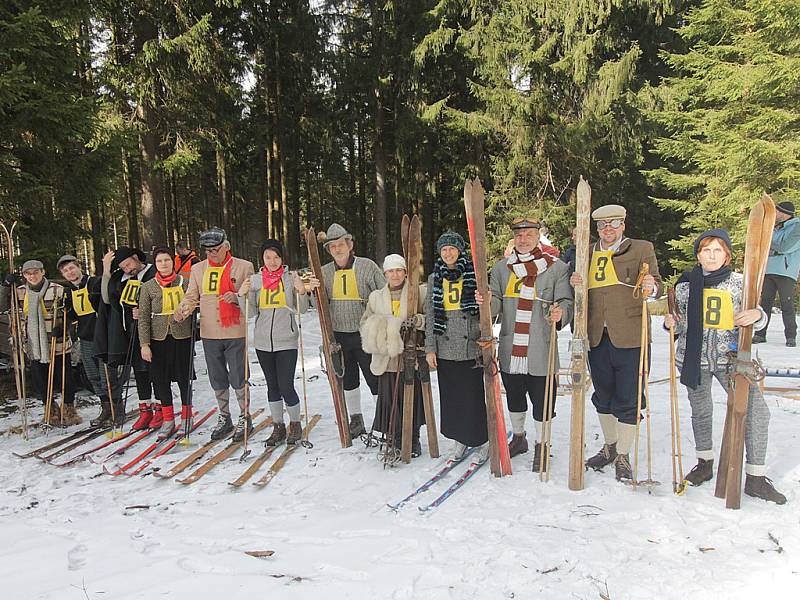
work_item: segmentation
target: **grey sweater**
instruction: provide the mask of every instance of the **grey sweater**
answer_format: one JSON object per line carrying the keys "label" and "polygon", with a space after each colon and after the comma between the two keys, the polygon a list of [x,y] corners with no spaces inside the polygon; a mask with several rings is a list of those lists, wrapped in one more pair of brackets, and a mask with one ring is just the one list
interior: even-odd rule
{"label": "grey sweater", "polygon": [[434,314],[433,299],[434,273],[428,277],[428,295],[425,305],[425,319],[426,325],[425,348],[426,353],[434,352],[439,359],[458,361],[474,360],[479,353],[476,341],[480,336],[480,320],[478,315],[472,316],[460,310],[445,312],[447,323],[445,332],[439,336],[434,333]]}
{"label": "grey sweater", "polygon": [[[535,287],[536,292],[529,332],[528,363],[528,371],[530,375],[545,376],[547,371],[547,361],[550,344],[550,322],[544,318],[549,312],[552,303],[557,301],[563,312],[561,323],[566,324],[572,320],[573,310],[573,292],[569,282],[569,268],[566,263],[556,260],[546,271],[537,277]],[[490,275],[490,286],[492,294],[491,306],[493,315],[502,314],[502,322],[499,340],[499,355],[501,371],[509,372],[518,297],[503,297],[511,275],[506,259],[502,259],[493,266]],[[558,353],[555,355],[555,373],[559,368]]]}
{"label": "grey sweater", "polygon": [[362,257],[354,257],[353,265],[358,291],[359,300],[333,300],[333,289],[334,275],[337,270],[335,262],[331,261],[322,267],[324,283],[329,300],[331,318],[333,330],[337,332],[347,333],[358,332],[360,321],[365,309],[369,296],[373,291],[383,288],[386,284],[385,278],[380,267],[370,259]]}
{"label": "grey sweater", "polygon": [[[262,274],[258,272],[251,276],[251,290],[249,294],[249,316],[255,316],[254,345],[257,350],[272,352],[297,349],[298,345],[298,329],[295,317],[297,310],[295,291],[293,285],[293,273],[287,270],[282,277],[282,284],[286,301],[286,307],[276,308],[259,308],[259,299],[262,288]],[[309,303],[307,294],[303,293],[299,297],[299,310],[301,314],[307,311]]]}

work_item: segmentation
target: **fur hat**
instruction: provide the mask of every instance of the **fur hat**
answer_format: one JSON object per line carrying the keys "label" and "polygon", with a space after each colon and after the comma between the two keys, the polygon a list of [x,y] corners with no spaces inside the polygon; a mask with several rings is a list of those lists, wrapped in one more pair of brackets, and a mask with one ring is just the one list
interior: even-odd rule
{"label": "fur hat", "polygon": [[340,239],[351,240],[353,239],[351,234],[342,226],[337,223],[332,223],[325,233],[321,232],[317,236],[319,241],[323,244],[323,247],[327,247],[331,243]]}
{"label": "fur hat", "polygon": [[284,248],[282,244],[279,240],[273,239],[266,239],[261,245],[261,256],[263,257],[264,252],[267,250],[272,250],[278,254],[282,259],[284,255]]}
{"label": "fur hat", "polygon": [[451,246],[456,248],[462,254],[465,250],[466,245],[462,236],[456,232],[451,231],[447,231],[439,237],[436,243],[436,251],[437,255],[440,254],[442,248],[446,246]]}
{"label": "fur hat", "polygon": [[383,269],[384,273],[389,270],[394,269],[401,269],[406,270],[406,262],[403,256],[396,254],[390,254],[385,257],[383,264]]}

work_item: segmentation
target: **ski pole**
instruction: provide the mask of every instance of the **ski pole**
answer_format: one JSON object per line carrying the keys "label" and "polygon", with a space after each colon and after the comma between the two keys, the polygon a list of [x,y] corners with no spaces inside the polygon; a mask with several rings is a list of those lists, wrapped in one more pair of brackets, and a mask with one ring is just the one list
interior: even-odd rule
{"label": "ski pole", "polygon": [[[669,328],[669,341],[670,363],[669,369],[671,416],[672,448],[673,486],[673,492],[678,495],[683,495],[687,489],[686,482],[683,477],[682,458],[680,434],[679,408],[677,394],[676,367],[676,361],[674,331],[674,322]],[[668,291],[668,298],[669,314],[676,320],[677,312],[674,287]]]}
{"label": "ski pole", "polygon": [[[551,420],[553,381],[553,372],[555,364],[556,338],[556,325],[555,321],[551,321],[550,343],[548,355],[547,368],[545,387],[544,408],[542,424],[542,442],[539,469],[540,480],[545,482],[549,480],[549,452],[551,432]],[[552,307],[557,307],[557,304],[553,304]]]}
{"label": "ski pole", "polygon": [[313,444],[308,440],[309,430],[308,424],[309,420],[308,402],[305,367],[304,354],[304,347],[302,327],[302,316],[300,310],[300,292],[295,288],[295,307],[297,314],[298,327],[301,370],[304,406],[306,426],[301,443],[303,447],[309,449],[313,448]]}
{"label": "ski pole", "polygon": [[644,367],[646,358],[647,320],[647,315],[646,298],[643,293],[642,288],[643,280],[649,271],[649,264],[644,263],[641,267],[633,293],[633,298],[641,298],[641,323],[640,340],[639,367],[638,371],[636,424],[634,458],[632,485],[635,490],[638,483],[639,444],[643,387]]}
{"label": "ski pole", "polygon": [[66,340],[67,330],[66,307],[63,296],[63,288],[62,290],[61,306],[62,318],[61,358],[61,399],[60,414],[61,426],[64,427],[65,423],[64,415],[65,407],[65,393],[66,371]]}
{"label": "ski pole", "polygon": [[191,317],[191,329],[188,365],[187,405],[187,417],[184,421],[184,436],[183,434],[184,443],[188,443],[192,427],[190,416],[192,414],[193,396],[194,366],[194,353],[196,338],[196,312],[193,310]]}
{"label": "ski pole", "polygon": [[112,440],[116,435],[116,414],[115,405],[114,401],[112,397],[112,388],[110,380],[109,371],[107,363],[103,362],[103,366],[106,383],[106,388],[109,400],[112,421],[111,436]]}
{"label": "ski pole", "polygon": [[244,425],[243,452],[238,462],[244,462],[251,452],[248,447],[248,424],[247,420],[249,416],[249,361],[248,351],[249,329],[248,316],[249,318],[249,300],[250,293],[245,294],[244,302],[245,324],[244,351],[244,376],[245,380],[244,397]]}

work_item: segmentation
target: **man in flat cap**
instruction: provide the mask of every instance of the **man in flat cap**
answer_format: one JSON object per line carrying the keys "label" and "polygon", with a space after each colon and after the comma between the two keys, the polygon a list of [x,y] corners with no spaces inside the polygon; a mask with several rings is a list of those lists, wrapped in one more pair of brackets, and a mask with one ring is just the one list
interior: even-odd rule
{"label": "man in flat cap", "polygon": [[[588,284],[587,330],[590,345],[588,356],[594,390],[592,401],[597,411],[604,437],[604,445],[597,454],[587,460],[586,466],[598,470],[614,461],[617,480],[632,480],[629,452],[635,440],[637,417],[637,394],[639,378],[639,360],[641,341],[642,298],[661,294],[662,284],[652,242],[625,237],[626,208],[613,204],[599,207],[591,215],[596,225],[599,239],[592,247],[590,258],[589,281],[585,283],[577,272],[569,278],[573,287]],[[633,295],[643,264],[648,264],[649,272],[641,281],[641,295]],[[642,408],[646,401],[642,397]]]}
{"label": "man in flat cap", "polygon": [[[15,287],[23,313],[20,320],[23,332],[25,353],[30,361],[32,380],[36,396],[45,403],[48,396],[48,375],[52,366],[54,377],[50,385],[60,389],[61,373],[65,368],[62,421],[62,410],[54,399],[51,404],[49,416],[44,414],[43,421],[51,425],[59,424],[68,425],[80,424],[82,420],[74,407],[75,388],[70,367],[72,342],[68,335],[63,337],[63,312],[65,293],[64,287],[47,279],[43,263],[37,259],[23,262],[22,271],[25,283],[17,288],[17,277],[12,273],[6,277],[0,289],[0,312],[9,310],[11,289]],[[55,351],[53,365],[50,364],[52,351]]]}
{"label": "man in flat cap", "polygon": [[[569,284],[569,268],[563,261],[558,260],[555,251],[541,242],[541,221],[532,217],[518,217],[509,224],[514,238],[513,252],[493,265],[490,274],[490,299],[493,316],[502,315],[502,320],[498,351],[502,381],[506,390],[513,435],[509,448],[511,457],[528,451],[525,423],[530,398],[535,428],[533,471],[539,472],[542,449],[542,428],[545,412],[545,392],[550,344],[551,322],[559,329],[571,321],[573,309],[573,291]],[[557,386],[553,384],[550,402],[549,418],[553,417]],[[559,366],[557,354],[553,370],[556,385]],[[476,292],[476,299],[480,304],[485,300]]]}
{"label": "man in flat cap", "polygon": [[[386,280],[380,267],[368,258],[355,256],[352,235],[341,225],[334,223],[319,238],[333,260],[322,267],[323,277],[330,305],[330,312],[335,339],[341,345],[345,369],[343,380],[345,399],[350,418],[349,426],[351,437],[357,437],[365,432],[361,399],[359,368],[376,403],[379,390],[378,379],[370,370],[371,357],[363,350],[359,327],[370,293],[386,286]],[[312,289],[319,286],[320,282],[313,278],[309,283]]]}
{"label": "man in flat cap", "polygon": [[800,273],[800,219],[795,214],[795,205],[787,201],[776,204],[776,221],[771,244],[760,304],[766,312],[768,321],[765,327],[754,334],[752,343],[761,343],[766,342],[767,329],[776,295],[780,294],[780,306],[784,327],[786,347],[796,347],[796,335],[797,329],[794,300],[798,277]]}
{"label": "man in flat cap", "polygon": [[[245,337],[247,318],[244,312],[243,295],[238,294],[242,284],[255,273],[251,262],[232,256],[231,247],[224,230],[218,227],[213,227],[200,235],[199,242],[206,255],[206,259],[192,266],[188,288],[174,315],[175,321],[180,321],[190,316],[199,305],[200,317],[200,331],[210,383],[218,402],[219,410],[218,422],[211,434],[211,440],[222,439],[232,432],[234,442],[243,440],[246,426],[249,436],[253,430],[251,416],[246,413],[245,398]],[[230,387],[235,391],[240,410],[237,426],[233,426],[230,409]]]}
{"label": "man in flat cap", "polygon": [[[80,341],[80,351],[83,368],[94,392],[101,400],[101,413],[89,422],[94,426],[106,426],[111,425],[112,414],[108,383],[105,374],[107,367],[99,364],[99,359],[95,356],[96,350],[94,339],[97,317],[97,312],[102,301],[101,286],[101,277],[93,277],[83,273],[80,262],[74,255],[65,254],[57,262],[57,268],[67,282],[65,298],[67,317],[71,323],[76,323],[77,337]],[[117,401],[115,417],[119,426],[124,420],[124,407]]]}
{"label": "man in flat cap", "polygon": [[[103,273],[101,281],[102,304],[98,313],[94,339],[96,356],[110,367],[109,373],[112,385],[112,399],[120,406],[124,386],[133,370],[139,401],[139,416],[132,427],[136,430],[161,427],[160,404],[152,402],[153,392],[148,363],[142,360],[138,332],[138,304],[141,284],[154,278],[156,271],[154,265],[148,263],[145,253],[140,249],[122,246],[115,251],[108,251],[103,258]],[[117,376],[119,368],[121,375]]]}

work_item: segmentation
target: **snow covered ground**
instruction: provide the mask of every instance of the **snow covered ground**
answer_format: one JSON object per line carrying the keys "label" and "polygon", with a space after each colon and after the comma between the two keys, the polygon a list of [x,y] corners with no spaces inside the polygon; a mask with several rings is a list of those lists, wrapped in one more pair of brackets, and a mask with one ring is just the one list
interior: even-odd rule
{"label": "snow covered ground", "polygon": [[[559,397],[553,429],[554,456],[550,481],[544,484],[530,470],[531,452],[513,459],[514,476],[498,480],[485,467],[460,491],[434,512],[421,514],[413,502],[396,514],[387,508],[428,478],[440,462],[424,456],[393,470],[384,470],[372,451],[357,442],[347,451],[339,447],[327,381],[318,364],[319,329],[312,314],[305,318],[309,408],[323,417],[312,433],[313,450],[299,450],[270,485],[262,490],[249,484],[238,491],[226,485],[244,470],[236,455],[190,487],[148,476],[111,478],[90,462],[59,469],[34,459],[20,460],[10,454],[44,444],[43,434],[37,430],[28,443],[15,434],[0,437],[0,580],[4,600],[134,599],[375,598],[387,599],[606,598],[614,600],[648,598],[796,598],[800,579],[800,449],[800,402],[772,395],[767,398],[772,414],[767,472],[790,502],[782,507],[743,496],[741,511],[728,510],[713,494],[713,481],[678,497],[671,492],[668,384],[651,386],[655,478],[663,482],[650,493],[614,482],[613,470],[586,473],[586,490],[571,493],[567,486],[569,397]],[[769,367],[799,367],[800,351],[784,348],[780,319],[773,319],[768,344],[756,348]],[[666,334],[656,325],[651,380],[667,377],[668,349]],[[685,472],[695,463],[687,399],[680,387]],[[208,410],[214,403],[200,354],[195,406]],[[252,353],[253,407],[266,406],[264,380]],[[587,456],[600,446],[600,431],[592,407],[587,406]],[[725,393],[715,388],[715,438],[719,444],[725,409]],[[161,467],[174,463],[189,451],[184,447],[158,460]],[[456,474],[418,499],[429,502],[454,479]],[[798,380],[769,379],[767,385],[800,387]],[[253,550],[275,550],[271,558],[254,558],[244,553]],[[568,333],[559,342],[562,364],[567,365]],[[18,422],[14,414],[0,421],[2,431]],[[205,440],[215,417],[193,439]],[[257,452],[268,431],[261,433],[252,445]],[[88,419],[97,409],[88,407],[81,412]],[[646,472],[645,454],[641,454],[640,473]],[[364,393],[365,414],[373,410]],[[451,445],[440,437],[443,452]]]}

